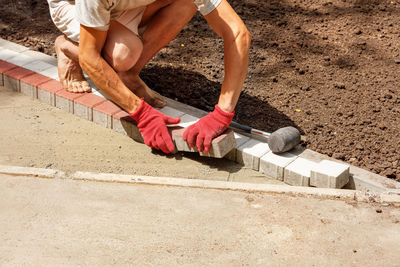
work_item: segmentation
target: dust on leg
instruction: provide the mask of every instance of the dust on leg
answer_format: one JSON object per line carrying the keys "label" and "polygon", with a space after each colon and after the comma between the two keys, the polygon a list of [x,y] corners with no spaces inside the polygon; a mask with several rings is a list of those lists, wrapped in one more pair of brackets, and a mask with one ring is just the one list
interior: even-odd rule
{"label": "dust on leg", "polygon": [[79,93],[90,92],[91,90],[89,83],[85,79],[81,68],[79,64],[78,55],[78,46],[69,40],[63,35],[58,37],[55,42],[55,49],[57,54],[58,66],[58,73],[60,81],[63,85],[64,89],[70,92]]}
{"label": "dust on leg", "polygon": [[139,97],[144,99],[145,102],[156,108],[160,108],[164,107],[167,103],[164,97],[163,97],[158,93],[148,87],[144,81],[137,75],[132,75],[131,73],[127,72],[120,72],[119,75],[121,79],[128,88],[135,94]]}

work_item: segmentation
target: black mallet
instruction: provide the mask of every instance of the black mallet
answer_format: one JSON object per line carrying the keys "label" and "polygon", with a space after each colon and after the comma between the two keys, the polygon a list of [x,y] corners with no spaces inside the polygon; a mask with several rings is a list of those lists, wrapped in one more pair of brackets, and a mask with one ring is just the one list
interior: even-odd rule
{"label": "black mallet", "polygon": [[248,133],[255,134],[258,136],[266,137],[268,140],[268,144],[271,151],[278,154],[281,153],[286,152],[290,150],[299,144],[301,140],[301,136],[299,131],[294,127],[290,126],[281,128],[277,130],[272,133],[269,133],[246,126],[235,122],[231,122],[230,126],[244,131]]}

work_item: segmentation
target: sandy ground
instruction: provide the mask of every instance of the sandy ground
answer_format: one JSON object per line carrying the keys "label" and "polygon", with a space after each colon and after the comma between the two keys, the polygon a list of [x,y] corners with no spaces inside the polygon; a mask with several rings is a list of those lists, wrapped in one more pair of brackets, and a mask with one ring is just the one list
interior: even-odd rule
{"label": "sandy ground", "polygon": [[241,192],[123,184],[40,179],[0,175],[0,266],[102,266],[107,265],[138,266],[397,266],[400,261],[398,246],[400,239],[400,209],[367,204],[346,203],[342,201],[313,199]]}
{"label": "sandy ground", "polygon": [[0,164],[33,167],[58,169],[66,172],[85,171],[145,175],[203,179],[223,180],[264,183],[282,183],[274,179],[270,179],[259,173],[227,160],[200,157],[198,154],[182,153],[171,156],[156,152],[144,145],[136,142],[128,137],[110,130],[38,101],[21,94],[0,87]]}

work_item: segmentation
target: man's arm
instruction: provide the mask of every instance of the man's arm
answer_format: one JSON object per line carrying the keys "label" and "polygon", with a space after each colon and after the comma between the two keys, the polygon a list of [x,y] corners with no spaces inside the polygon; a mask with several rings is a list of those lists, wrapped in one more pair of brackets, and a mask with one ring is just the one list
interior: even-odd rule
{"label": "man's arm", "polygon": [[196,123],[188,127],[183,134],[183,140],[187,141],[191,147],[197,146],[198,150],[207,152],[210,150],[212,139],[218,136],[228,127],[234,116],[234,110],[241,92],[247,72],[248,64],[248,59],[251,37],[246,27],[242,21],[226,0],[222,0],[218,7],[206,16],[205,18],[214,31],[224,40],[225,75],[218,103],[215,107],[214,111],[202,118]]}
{"label": "man's arm", "polygon": [[80,32],[79,57],[80,64],[83,69],[100,89],[115,102],[129,113],[131,117],[138,122],[138,127],[146,144],[151,147],[162,150],[166,153],[171,153],[175,147],[166,127],[167,124],[175,124],[180,122],[179,118],[175,119],[167,116],[154,109],[148,104],[139,98],[126,87],[114,70],[101,56],[101,52],[107,36],[107,31],[101,31],[81,25]]}
{"label": "man's arm", "polygon": [[218,105],[224,112],[232,112],[236,105],[246,77],[248,66],[248,60],[251,38],[251,36],[243,22],[226,0],[222,0],[218,7],[209,14],[205,16],[205,18],[214,31],[224,40],[224,53],[225,75],[220,94]]}
{"label": "man's arm", "polygon": [[80,32],[79,55],[79,61],[82,68],[89,76],[93,81],[106,95],[130,114],[135,112],[141,103],[140,99],[127,88],[114,70],[103,58],[101,54],[107,35],[107,31],[102,31],[81,25]]}

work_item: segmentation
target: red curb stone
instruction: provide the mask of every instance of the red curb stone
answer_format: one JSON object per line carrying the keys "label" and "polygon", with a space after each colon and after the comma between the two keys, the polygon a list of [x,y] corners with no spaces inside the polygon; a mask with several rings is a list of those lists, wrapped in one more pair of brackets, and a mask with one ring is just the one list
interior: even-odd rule
{"label": "red curb stone", "polygon": [[107,101],[105,98],[95,95],[91,93],[85,93],[81,95],[83,96],[74,100],[75,103],[78,103],[92,108],[97,105],[103,102]]}
{"label": "red curb stone", "polygon": [[53,79],[50,79],[49,81],[42,83],[38,85],[37,95],[39,100],[53,106],[55,106],[55,93],[61,90],[64,90],[62,85],[60,82]]}
{"label": "red curb stone", "polygon": [[122,110],[119,106],[112,102],[107,100],[107,101],[100,104],[95,107],[94,106],[94,110],[110,115],[110,116],[117,113],[118,112],[122,111]]}
{"label": "red curb stone", "polygon": [[35,74],[31,75],[21,78],[21,82],[25,82],[26,83],[34,86],[38,86],[38,85],[49,81],[53,79],[50,78],[45,76],[38,73],[33,73]]}
{"label": "red curb stone", "polygon": [[17,67],[3,73],[3,79],[4,87],[8,88],[14,91],[20,92],[20,79],[27,76],[34,74],[35,72],[32,71],[21,67]]}
{"label": "red curb stone", "polygon": [[129,116],[129,115],[126,111],[122,110],[112,115],[112,117],[119,120],[124,119],[122,120],[127,120],[132,122],[136,122],[133,118]]}
{"label": "red curb stone", "polygon": [[74,100],[81,97],[87,93],[72,93],[65,90],[60,90],[55,93],[55,105],[56,107],[68,112],[73,113],[74,113]]}
{"label": "red curb stone", "polygon": [[112,125],[112,115],[113,115],[121,111],[122,109],[111,101],[106,101],[94,107],[93,108],[93,122],[94,122],[108,128],[113,128]]}
{"label": "red curb stone", "polygon": [[63,90],[63,86],[62,85],[59,81],[52,79],[50,79],[50,80],[46,82],[39,85],[38,84],[38,88],[49,92],[53,92],[54,93],[58,91]]}
{"label": "red curb stone", "polygon": [[21,67],[16,67],[18,68],[14,68],[3,73],[3,74],[8,76],[9,77],[20,80],[20,79],[29,75],[35,74],[36,73],[32,71]]}
{"label": "red curb stone", "polygon": [[7,71],[18,67],[18,66],[8,62],[1,60],[0,61],[0,73],[2,74]]}
{"label": "red curb stone", "polygon": [[20,89],[21,93],[22,93],[33,98],[34,99],[38,98],[38,91],[37,86],[42,83],[44,83],[51,80],[51,78],[49,78],[40,74],[36,73],[32,74],[34,75],[31,75],[21,78],[20,83]]}
{"label": "red curb stone", "polygon": [[0,86],[3,86],[4,84],[4,82],[3,73],[15,68],[19,67],[11,63],[1,60],[0,61]]}
{"label": "red curb stone", "polygon": [[74,114],[78,116],[88,120],[91,121],[93,120],[93,112],[92,108],[106,101],[106,99],[102,97],[95,95],[91,93],[84,93],[86,94],[82,94],[82,96],[74,100]]}

